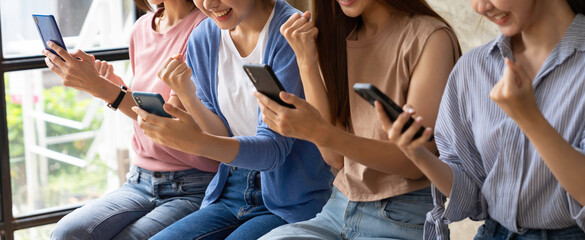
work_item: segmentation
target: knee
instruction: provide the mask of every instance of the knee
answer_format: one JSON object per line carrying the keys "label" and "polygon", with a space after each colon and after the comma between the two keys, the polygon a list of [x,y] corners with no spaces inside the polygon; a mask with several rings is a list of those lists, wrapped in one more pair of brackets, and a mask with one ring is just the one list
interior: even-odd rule
{"label": "knee", "polygon": [[89,226],[84,226],[82,219],[77,219],[69,213],[59,221],[56,226],[51,233],[50,239],[53,240],[72,239],[70,240],[79,239],[89,239]]}

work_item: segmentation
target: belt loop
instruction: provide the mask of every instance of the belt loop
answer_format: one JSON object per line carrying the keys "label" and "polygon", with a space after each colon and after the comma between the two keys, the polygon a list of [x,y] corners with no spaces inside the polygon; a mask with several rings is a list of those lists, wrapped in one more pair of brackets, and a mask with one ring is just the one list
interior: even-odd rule
{"label": "belt loop", "polygon": [[173,182],[175,173],[177,172],[175,171],[171,171],[167,173],[169,173],[169,181],[172,182]]}
{"label": "belt loop", "polygon": [[137,167],[135,167],[133,171],[135,172],[135,182],[136,184],[140,183],[140,178],[142,173],[141,168]]}
{"label": "belt loop", "polygon": [[499,223],[496,221],[490,218],[489,218],[485,221],[484,225],[485,223],[484,231],[487,231],[487,234],[492,237],[494,237],[497,233],[499,229]]}

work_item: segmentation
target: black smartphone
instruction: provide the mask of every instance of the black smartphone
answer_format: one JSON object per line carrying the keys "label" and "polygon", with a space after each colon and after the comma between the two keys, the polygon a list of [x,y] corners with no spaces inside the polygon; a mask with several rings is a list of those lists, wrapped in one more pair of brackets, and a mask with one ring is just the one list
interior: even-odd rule
{"label": "black smartphone", "polygon": [[47,41],[51,41],[55,43],[61,47],[66,50],[66,47],[54,17],[53,15],[32,14],[33,19],[36,25],[41,37],[44,46],[46,50],[50,51],[58,56],[60,56],[57,53],[47,46]]}
{"label": "black smartphone", "polygon": [[255,87],[257,91],[267,96],[281,105],[291,108],[295,108],[294,105],[288,104],[284,102],[280,99],[279,94],[281,91],[285,91],[283,87],[271,68],[271,67],[265,64],[245,64],[243,67],[245,72],[249,77]]}
{"label": "black smartphone", "polygon": [[136,91],[132,92],[132,96],[137,106],[149,113],[168,118],[172,118],[172,116],[165,111],[163,107],[164,103],[164,99],[162,97],[159,93],[145,92]]}
{"label": "black smartphone", "polygon": [[[390,120],[394,122],[403,111],[401,107],[399,106],[372,84],[364,83],[357,83],[353,85],[354,91],[373,106],[375,106],[374,103],[377,99],[381,103],[386,113]],[[406,131],[410,127],[415,120],[411,117],[404,126],[402,132]],[[424,133],[425,128],[421,126],[414,136],[413,139],[420,137]],[[429,141],[433,141],[435,136],[431,135]]]}

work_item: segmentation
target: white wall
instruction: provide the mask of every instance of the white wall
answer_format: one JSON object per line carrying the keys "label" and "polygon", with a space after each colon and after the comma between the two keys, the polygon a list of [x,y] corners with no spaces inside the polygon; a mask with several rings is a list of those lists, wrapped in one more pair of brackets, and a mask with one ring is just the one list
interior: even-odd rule
{"label": "white wall", "polygon": [[427,0],[428,4],[444,18],[448,21],[455,30],[460,42],[463,52],[487,42],[495,38],[498,34],[498,30],[496,26],[490,22],[484,19],[471,8],[470,0]]}

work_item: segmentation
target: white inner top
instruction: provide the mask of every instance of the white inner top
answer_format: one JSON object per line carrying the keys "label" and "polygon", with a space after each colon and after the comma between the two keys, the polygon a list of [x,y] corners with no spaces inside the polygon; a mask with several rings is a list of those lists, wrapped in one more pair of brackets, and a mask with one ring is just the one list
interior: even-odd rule
{"label": "white inner top", "polygon": [[263,52],[267,42],[268,29],[274,13],[274,8],[260,34],[256,45],[254,49],[248,56],[241,57],[230,35],[229,30],[221,30],[221,40],[219,48],[217,85],[218,93],[218,100],[221,111],[226,119],[234,136],[255,136],[258,123],[258,106],[256,97],[252,94],[256,89],[243,69],[243,64],[252,63],[258,64],[262,63]]}

